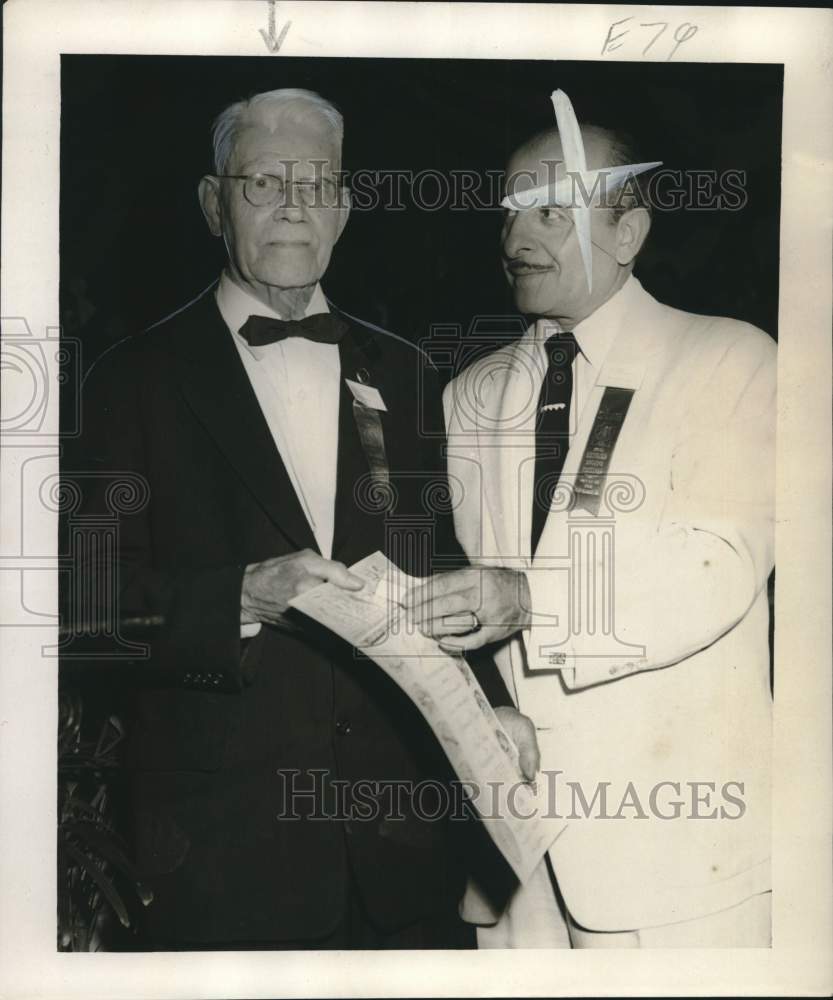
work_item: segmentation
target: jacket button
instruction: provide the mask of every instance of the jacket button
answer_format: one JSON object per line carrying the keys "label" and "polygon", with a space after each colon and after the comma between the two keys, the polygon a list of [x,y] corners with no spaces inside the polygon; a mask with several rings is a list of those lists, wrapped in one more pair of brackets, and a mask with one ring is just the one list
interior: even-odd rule
{"label": "jacket button", "polygon": [[351,725],[349,720],[338,720],[335,727],[338,733],[342,735],[349,735],[351,731]]}

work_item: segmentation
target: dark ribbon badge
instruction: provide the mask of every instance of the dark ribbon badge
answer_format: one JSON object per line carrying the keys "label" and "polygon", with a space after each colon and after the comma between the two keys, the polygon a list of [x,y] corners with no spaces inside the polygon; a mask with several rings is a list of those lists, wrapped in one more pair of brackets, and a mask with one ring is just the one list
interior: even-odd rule
{"label": "dark ribbon badge", "polygon": [[367,384],[370,377],[366,369],[361,368],[356,372],[355,381],[346,380],[354,396],[352,408],[362,447],[370,470],[371,480],[374,486],[389,487],[390,476],[381,417],[381,413],[386,407],[378,390]]}
{"label": "dark ribbon badge", "polygon": [[615,446],[634,394],[633,388],[606,387],[585,448],[575,482],[574,498],[575,506],[595,515],[599,513],[604,479],[608,471]]}

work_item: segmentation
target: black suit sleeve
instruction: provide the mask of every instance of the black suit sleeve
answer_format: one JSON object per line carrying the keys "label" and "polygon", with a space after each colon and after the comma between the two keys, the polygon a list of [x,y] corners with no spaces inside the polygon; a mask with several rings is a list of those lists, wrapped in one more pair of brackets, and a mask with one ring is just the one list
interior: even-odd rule
{"label": "black suit sleeve", "polygon": [[[67,446],[62,462],[62,483],[79,499],[72,520],[111,521],[115,529],[113,546],[87,546],[71,558],[70,572],[62,576],[61,606],[64,629],[93,652],[98,639],[92,638],[105,622],[120,621],[119,631],[127,640],[144,642],[148,651],[133,661],[138,666],[162,671],[169,681],[204,690],[241,690],[241,684],[240,594],[244,566],[231,565],[176,571],[161,570],[154,542],[154,492],[171,486],[155,481],[148,454],[154,443],[144,438],[143,407],[150,405],[142,375],[142,354],[127,341],[94,366],[82,388],[82,434]],[[134,635],[125,620],[157,621]],[[61,529],[67,545],[68,526],[65,518]]]}
{"label": "black suit sleeve", "polygon": [[[421,405],[431,410],[426,416],[426,426],[435,429],[435,449],[431,459],[435,474],[445,488],[445,495],[449,496],[446,461],[444,457],[445,438],[439,435],[444,432],[441,385],[435,371],[428,369],[424,375],[422,383],[426,388]],[[514,702],[494,661],[492,654],[486,649],[469,652],[466,659],[492,707],[513,706]],[[455,566],[462,567],[470,564],[455,535],[452,510],[446,505],[439,503],[434,508],[436,548],[438,566],[447,569]],[[424,358],[425,366],[430,363]]]}

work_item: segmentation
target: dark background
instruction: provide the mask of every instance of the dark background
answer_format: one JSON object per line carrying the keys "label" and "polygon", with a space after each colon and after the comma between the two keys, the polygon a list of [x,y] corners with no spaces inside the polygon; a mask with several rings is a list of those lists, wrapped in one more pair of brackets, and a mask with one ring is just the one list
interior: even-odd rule
{"label": "dark background", "polygon": [[[549,95],[558,86],[569,94],[580,120],[621,127],[635,135],[645,160],[662,160],[667,168],[746,170],[748,203],[740,212],[655,212],[653,231],[636,270],[648,290],[665,302],[691,311],[742,318],[777,336],[782,84],[780,65],[453,60],[69,55],[62,56],[61,176],[61,318],[65,333],[82,340],[85,366],[112,343],[155,322],[193,298],[216,278],[224,262],[222,241],[210,237],[196,200],[197,181],[211,166],[209,133],[214,116],[227,104],[262,90],[294,85],[317,90],[338,105],[345,117],[345,169],[500,170],[514,146],[535,130],[555,123]],[[327,294],[344,309],[414,340],[427,335],[431,323],[461,323],[466,330],[473,316],[512,314],[498,258],[499,211],[421,211],[407,195],[405,211],[355,211],[335,252],[324,284]]]}
{"label": "dark background", "polygon": [[[210,126],[217,113],[229,103],[259,91],[288,86],[315,89],[338,105],[345,116],[345,164],[347,170],[501,170],[511,150],[530,134],[555,122],[549,95],[558,86],[568,93],[580,119],[632,132],[645,160],[661,160],[671,170],[746,170],[748,202],[741,212],[655,212],[653,229],[636,271],[648,290],[663,301],[690,311],[741,318],[777,336],[782,90],[782,66],[533,61],[325,59],[71,55],[62,57],[60,249],[62,333],[81,341],[84,368],[121,337],[139,331],[183,305],[214,281],[224,263],[223,243],[210,237],[195,196],[198,179],[211,168]],[[500,211],[419,210],[406,195],[404,211],[354,211],[323,282],[327,294],[344,309],[414,340],[428,336],[431,324],[459,324],[466,331],[475,315],[514,316],[499,262]],[[113,718],[130,727],[130,685],[120,670],[64,660],[61,672],[62,724],[69,728],[64,703],[82,698],[87,771],[79,784],[76,743],[60,757],[60,788],[95,802],[103,785],[108,797],[104,817],[116,830],[131,831],[118,748],[104,761],[96,750]],[[142,949],[142,937],[110,920],[104,950]],[[73,413],[76,379],[67,377],[60,395],[64,414]],[[59,886],[72,882],[73,867],[59,864]],[[136,894],[118,884],[126,903]]]}

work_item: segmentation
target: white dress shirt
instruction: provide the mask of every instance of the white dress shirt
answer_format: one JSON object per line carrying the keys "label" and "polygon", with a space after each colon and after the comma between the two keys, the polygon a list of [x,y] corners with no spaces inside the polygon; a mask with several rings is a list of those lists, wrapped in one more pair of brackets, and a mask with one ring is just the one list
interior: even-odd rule
{"label": "white dress shirt", "polygon": [[[331,559],[334,525],[338,440],[340,361],[338,345],[317,343],[302,337],[292,337],[261,347],[252,347],[238,332],[251,315],[286,319],[239,286],[224,271],[216,293],[217,305],[233,339],[269,429],[322,556]],[[329,312],[321,287],[317,285],[305,311],[305,316]],[[242,626],[243,637],[255,634],[259,627]]]}

